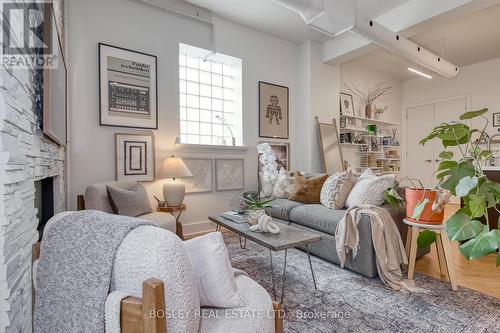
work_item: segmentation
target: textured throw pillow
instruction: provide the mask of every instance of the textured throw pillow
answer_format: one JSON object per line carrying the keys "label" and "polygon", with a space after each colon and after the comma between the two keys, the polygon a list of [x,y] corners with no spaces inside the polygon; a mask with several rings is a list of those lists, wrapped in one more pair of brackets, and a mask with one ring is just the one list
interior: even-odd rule
{"label": "textured throw pillow", "polygon": [[294,186],[294,178],[292,174],[284,169],[285,168],[281,168],[278,176],[276,184],[274,188],[272,196],[276,198],[288,198],[293,190]]}
{"label": "textured throw pillow", "polygon": [[138,183],[127,189],[129,190],[107,185],[106,185],[109,200],[115,214],[135,217],[152,212],[153,211],[150,204],[146,190],[142,184]]}
{"label": "textured throw pillow", "polygon": [[328,175],[318,176],[320,177],[307,178],[302,174],[299,171],[295,172],[294,187],[292,192],[289,197],[290,200],[296,201],[304,203],[313,204],[320,203],[320,195],[322,187],[324,183],[328,177]]}
{"label": "textured throw pillow", "polygon": [[238,290],[233,271],[221,232],[214,232],[182,242],[190,259],[191,265],[194,271],[200,300],[200,306],[227,308],[241,307],[246,305]]}
{"label": "textured throw pillow", "polygon": [[326,180],[321,190],[320,199],[321,203],[325,206],[331,209],[340,209],[344,208],[346,200],[351,190],[355,183],[353,174],[351,170],[348,170],[343,172],[339,172],[332,175]]}
{"label": "textured throw pillow", "polygon": [[376,176],[371,169],[367,169],[357,180],[347,198],[346,203],[346,207],[354,207],[360,205],[381,205],[384,201],[384,191],[394,185],[395,179],[395,174],[380,176]]}

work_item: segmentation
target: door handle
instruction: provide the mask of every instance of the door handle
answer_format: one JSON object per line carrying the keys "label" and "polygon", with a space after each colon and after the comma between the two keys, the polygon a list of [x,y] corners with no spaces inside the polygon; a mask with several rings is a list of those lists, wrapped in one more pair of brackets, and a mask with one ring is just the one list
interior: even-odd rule
{"label": "door handle", "polygon": [[425,162],[432,162],[432,159],[426,159]]}

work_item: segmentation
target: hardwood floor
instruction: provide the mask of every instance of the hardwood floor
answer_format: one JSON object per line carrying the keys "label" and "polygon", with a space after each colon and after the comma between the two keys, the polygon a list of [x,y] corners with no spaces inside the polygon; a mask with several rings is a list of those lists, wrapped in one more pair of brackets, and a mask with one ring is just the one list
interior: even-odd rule
{"label": "hardwood floor", "polygon": [[[452,260],[458,285],[471,289],[499,298],[500,298],[500,268],[495,266],[496,255],[492,255],[482,258],[470,261],[463,257],[458,248],[458,243],[452,240]],[[437,279],[441,279],[439,269],[439,264],[435,244],[431,245],[431,253],[416,261],[416,271],[433,277]],[[459,209],[459,205],[447,205],[445,209],[445,221],[449,216],[453,215],[455,211]]]}

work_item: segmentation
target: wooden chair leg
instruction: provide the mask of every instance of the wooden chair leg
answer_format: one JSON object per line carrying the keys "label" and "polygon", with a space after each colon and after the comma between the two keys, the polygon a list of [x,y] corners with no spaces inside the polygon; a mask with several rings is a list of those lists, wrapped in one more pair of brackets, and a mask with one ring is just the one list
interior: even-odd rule
{"label": "wooden chair leg", "polygon": [[452,260],[451,251],[450,241],[447,234],[446,235],[446,231],[441,232],[441,239],[443,247],[444,258],[446,265],[449,279],[452,289],[452,290],[457,291],[458,289],[456,281],[455,273],[453,268],[453,264]]}
{"label": "wooden chair leg", "polygon": [[147,279],[143,284],[142,298],[143,318],[143,333],[166,333],[165,307],[164,286],[162,281],[157,279]]}
{"label": "wooden chair leg", "polygon": [[283,321],[284,313],[282,309],[282,304],[281,304],[277,302],[273,302],[274,315],[275,323],[275,333],[282,333],[283,331]]}
{"label": "wooden chair leg", "polygon": [[407,258],[409,258],[410,251],[411,239],[411,235],[412,227],[408,225],[406,237],[405,248]]}
{"label": "wooden chair leg", "polygon": [[436,247],[439,265],[441,277],[442,278],[447,275],[446,274],[447,269],[446,267],[446,263],[444,255],[443,245],[441,235],[441,233],[437,233],[436,236]]}
{"label": "wooden chair leg", "polygon": [[409,260],[408,273],[408,280],[413,280],[415,266],[417,247],[417,239],[421,230],[417,227],[411,226],[408,227],[411,228],[411,237],[408,262]]}

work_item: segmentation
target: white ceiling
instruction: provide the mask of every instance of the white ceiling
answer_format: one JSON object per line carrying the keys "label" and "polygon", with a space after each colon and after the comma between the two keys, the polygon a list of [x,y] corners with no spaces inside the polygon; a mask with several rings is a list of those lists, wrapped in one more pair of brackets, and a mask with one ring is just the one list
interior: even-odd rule
{"label": "white ceiling", "polygon": [[[324,41],[329,37],[307,26],[298,14],[275,3],[271,0],[184,0],[190,3],[209,10],[221,17],[292,42],[300,44],[309,40]],[[376,17],[397,6],[409,0],[356,0],[357,10],[367,16],[372,17]]]}
{"label": "white ceiling", "polygon": [[[500,57],[500,5],[496,5],[462,18],[440,24],[433,24],[432,28],[409,38],[413,41],[438,54],[442,54],[443,46],[443,37],[445,41],[444,58],[460,66],[460,67]],[[386,73],[402,80],[408,80],[419,76],[408,71],[409,66],[432,75],[436,74],[384,49],[377,47],[374,52],[362,56],[352,61],[362,65]]]}

